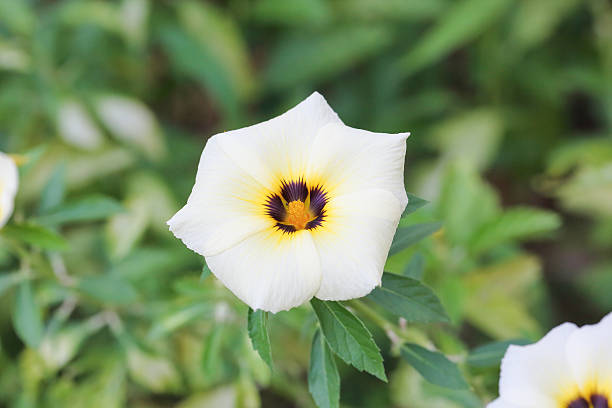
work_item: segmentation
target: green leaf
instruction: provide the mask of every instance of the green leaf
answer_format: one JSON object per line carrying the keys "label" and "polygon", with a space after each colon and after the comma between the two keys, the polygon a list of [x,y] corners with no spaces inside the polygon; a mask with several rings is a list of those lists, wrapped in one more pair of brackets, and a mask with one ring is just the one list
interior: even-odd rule
{"label": "green leaf", "polygon": [[208,315],[212,312],[212,306],[205,303],[197,303],[166,313],[161,317],[157,318],[150,331],[148,337],[152,340],[156,340],[197,319],[201,319]]}
{"label": "green leaf", "polygon": [[412,225],[398,228],[395,235],[389,252],[389,256],[401,251],[439,230],[442,225],[440,222],[434,222],[432,223],[425,223]]}
{"label": "green leaf", "polygon": [[558,228],[561,224],[561,220],[559,216],[553,212],[532,208],[515,208],[507,211],[484,224],[475,234],[470,246],[474,252],[481,252],[507,242],[518,240],[548,232]]}
{"label": "green leaf", "polygon": [[541,44],[553,34],[561,22],[571,14],[582,3],[578,0],[541,0],[532,2],[530,1],[518,4],[514,13],[513,24],[509,27],[511,28],[509,38],[514,43],[515,43],[524,51],[540,44]]}
{"label": "green leaf", "polygon": [[473,349],[469,354],[466,361],[468,365],[475,367],[493,367],[499,365],[507,349],[511,345],[525,345],[530,343],[530,341],[521,339],[515,339],[517,340],[512,340],[490,343]]}
{"label": "green leaf", "polygon": [[211,2],[203,2],[195,0],[176,2],[177,15],[180,26],[206,50],[219,66],[226,77],[235,95],[241,100],[249,98],[253,93],[257,84],[252,71],[252,66],[248,47],[239,23],[233,14],[227,13],[227,11]]}
{"label": "green leaf", "polygon": [[466,294],[461,306],[463,316],[470,324],[491,337],[500,340],[512,338],[536,338],[541,336],[539,323],[533,316],[532,307],[525,300],[529,292],[541,282],[541,266],[537,257],[519,254],[511,258],[506,258],[499,262],[476,270],[462,276],[462,284]]}
{"label": "green leaf", "polygon": [[134,287],[127,281],[112,275],[100,275],[98,276],[89,276],[81,278],[77,284],[77,288],[84,293],[93,298],[104,303],[115,304],[126,304],[135,301],[138,295]]}
{"label": "green leaf", "polygon": [[272,368],[273,367],[271,347],[269,333],[269,329],[268,312],[261,310],[252,311],[249,307],[248,318],[248,331],[253,347],[264,361]]}
{"label": "green leaf", "polygon": [[[122,143],[140,152],[153,161],[162,159],[166,152],[166,146],[158,123],[153,112],[144,103],[137,99],[117,93],[104,93],[96,95],[93,101],[93,107],[100,121],[113,137]],[[127,122],[124,118],[131,118]]]}
{"label": "green leaf", "polygon": [[440,196],[438,200],[438,213],[444,225],[444,235],[446,240],[455,245],[465,247],[476,231],[482,224],[497,217],[501,212],[496,192],[491,187],[483,181],[474,165],[466,160],[456,160],[448,163],[443,176]]}
{"label": "green leaf", "polygon": [[32,5],[28,2],[0,1],[0,20],[3,26],[7,27],[7,29],[23,35],[30,35],[32,31],[36,26],[37,18]]}
{"label": "green leaf", "polygon": [[416,46],[400,61],[400,65],[406,73],[410,74],[438,61],[455,49],[463,45],[479,35],[490,26],[501,16],[511,0],[463,0],[456,1],[428,32],[418,41]]}
{"label": "green leaf", "polygon": [[234,120],[237,115],[238,109],[238,99],[227,72],[214,57],[211,52],[206,49],[194,38],[177,26],[168,25],[160,29],[159,34],[163,45],[169,56],[170,63],[174,70],[180,75],[197,80],[219,103],[223,108],[226,114]]}
{"label": "green leaf", "polygon": [[347,363],[352,365],[360,371],[366,371],[382,380],[387,381],[382,358],[378,347],[372,338],[371,334],[360,320],[340,303],[332,301],[323,301],[313,298],[311,304],[319,320],[323,334],[332,350]]}
{"label": "green leaf", "polygon": [[423,199],[409,193],[407,193],[408,199],[409,200],[407,205],[402,215],[402,218],[416,211],[422,207],[429,203],[429,201]]}
{"label": "green leaf", "polygon": [[333,2],[335,14],[349,21],[364,20],[368,22],[381,20],[389,23],[393,21],[426,21],[437,15],[446,8],[448,4],[446,0],[409,1],[403,0],[387,0],[383,1],[361,0],[337,0]]}
{"label": "green leaf", "polygon": [[208,380],[212,383],[219,381],[223,376],[224,367],[223,356],[221,351],[224,340],[226,340],[226,328],[222,325],[215,325],[205,339],[201,361],[202,369]]}
{"label": "green leaf", "polygon": [[504,124],[503,117],[499,110],[491,108],[479,108],[461,112],[446,119],[435,125],[428,140],[429,144],[434,147],[448,160],[458,160],[468,163],[470,167],[480,170],[486,170],[497,155],[504,131]]}
{"label": "green leaf", "polygon": [[406,266],[402,272],[402,275],[411,278],[415,279],[420,281],[423,276],[425,259],[421,253],[416,253],[409,262]]}
{"label": "green leaf", "polygon": [[66,250],[68,247],[68,242],[58,234],[47,228],[33,224],[21,224],[17,225],[9,225],[2,229],[1,233],[6,237],[24,242],[45,250],[56,251]]}
{"label": "green leaf", "polygon": [[41,195],[39,208],[39,212],[43,213],[54,207],[60,205],[63,200],[65,192],[65,168],[64,164],[61,164],[56,167],[48,181]]}
{"label": "green leaf", "polygon": [[449,360],[441,353],[428,350],[416,344],[408,343],[401,347],[401,356],[420,373],[427,381],[440,386],[453,389],[466,389],[468,386],[457,366]]}
{"label": "green leaf", "polygon": [[308,376],[308,382],[309,390],[319,408],[335,408],[339,407],[340,391],[340,378],[334,357],[320,330],[317,330],[314,336],[311,350],[309,371]]}
{"label": "green leaf", "polygon": [[207,265],[208,264],[204,264],[202,270],[201,276],[200,277],[200,281],[202,281],[212,274],[211,270],[210,269]]}
{"label": "green leaf", "polygon": [[259,21],[267,23],[290,26],[305,25],[324,25],[332,19],[332,14],[329,3],[322,0],[293,0],[289,2],[285,0],[262,0],[255,3],[253,13],[253,17]]}
{"label": "green leaf", "polygon": [[382,279],[382,286],[374,289],[368,297],[378,304],[397,316],[405,318],[408,322],[419,322],[423,323],[438,322],[448,322],[449,318],[439,300],[432,290],[417,280],[411,278],[384,272]]}
{"label": "green leaf", "polygon": [[25,274],[17,272],[16,273],[4,274],[0,275],[0,296],[2,294],[13,286],[17,284],[25,279]]}
{"label": "green leaf", "polygon": [[589,300],[600,307],[603,310],[608,310],[612,309],[612,298],[609,293],[612,293],[612,263],[604,263],[600,264],[596,264],[589,268],[585,271],[580,273],[577,277],[576,285],[584,294],[588,294]]}
{"label": "green leaf", "polygon": [[58,225],[72,222],[93,221],[107,218],[125,210],[116,200],[108,197],[98,195],[94,195],[89,197],[61,205],[49,210],[47,213],[37,218],[38,222],[48,225]]}
{"label": "green leaf", "polygon": [[[270,89],[290,89],[299,84],[307,83],[311,86],[337,74],[366,59],[381,52],[391,41],[391,34],[387,26],[364,25],[360,26],[338,27],[334,31],[321,34],[308,33],[308,35],[292,36],[282,42],[272,55],[264,77],[264,81]],[[303,61],[308,61],[307,65]]]}
{"label": "green leaf", "polygon": [[25,281],[20,284],[15,301],[13,312],[13,322],[16,333],[23,342],[30,347],[35,348],[40,344],[43,336],[43,325],[40,308],[32,292],[31,286],[29,281]]}
{"label": "green leaf", "polygon": [[547,173],[554,176],[560,176],[574,168],[589,166],[603,166],[612,161],[612,139],[608,137],[595,138],[579,139],[577,141],[567,142],[561,146],[555,149],[549,154],[547,168]]}

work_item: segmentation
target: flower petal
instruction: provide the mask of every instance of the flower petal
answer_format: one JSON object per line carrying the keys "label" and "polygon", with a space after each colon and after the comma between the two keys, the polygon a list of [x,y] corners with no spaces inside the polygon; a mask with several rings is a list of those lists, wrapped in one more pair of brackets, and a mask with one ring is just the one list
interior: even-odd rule
{"label": "flower petal", "polygon": [[275,222],[266,215],[262,205],[268,192],[264,187],[243,171],[220,149],[216,139],[210,139],[204,148],[198,170],[194,187],[186,205],[167,222],[175,236],[183,241],[187,247],[204,256],[216,254],[234,245],[249,236],[272,227]]}
{"label": "flower petal", "polygon": [[525,406],[519,406],[515,404],[510,403],[506,401],[501,398],[497,398],[497,399],[488,404],[486,408],[528,408]]}
{"label": "flower petal", "polygon": [[244,128],[212,136],[218,140],[220,146],[232,159],[240,167],[263,185],[272,190],[277,189],[281,180],[296,180],[304,176],[304,171],[309,157],[312,144],[319,130],[324,126],[330,123],[342,123],[335,112],[330,108],[323,96],[316,92],[302,102],[282,115],[267,121]]}
{"label": "flower petal", "polygon": [[268,230],[256,234],[244,240],[232,248],[213,256],[207,256],[206,261],[212,272],[240,299],[254,309],[260,309],[274,313],[296,307],[309,300],[319,288],[321,280],[321,274],[319,258],[310,231],[302,230],[290,235],[273,230]]}
{"label": "flower petal", "polygon": [[568,341],[567,348],[567,356],[574,373],[577,383],[584,395],[598,394],[605,396],[608,400],[612,400],[612,312],[597,324],[584,326],[572,333]]}
{"label": "flower petal", "polygon": [[373,189],[383,189],[393,193],[403,209],[408,201],[404,183],[404,165],[406,146],[405,140],[410,133],[394,134],[375,133],[346,126],[342,124],[335,123],[328,125],[321,129],[314,142],[306,177],[310,181],[318,182],[325,186],[332,194],[340,195],[352,192]]}
{"label": "flower petal", "polygon": [[332,197],[326,207],[325,220],[322,226],[311,231],[320,257],[323,279],[316,297],[323,300],[343,300],[365,296],[381,282],[381,278],[389,249],[403,209],[397,199],[391,192],[379,188]]}
{"label": "flower petal", "polygon": [[503,400],[516,405],[526,407],[551,408],[558,408],[560,401],[565,401],[575,390],[573,374],[565,355],[568,338],[577,330],[576,326],[570,323],[565,323],[553,329],[537,343],[526,346],[519,346],[511,345],[508,349],[502,362],[500,384],[500,396]]}
{"label": "flower petal", "polygon": [[18,178],[18,171],[15,162],[7,155],[1,152],[0,153],[0,229],[5,225],[12,214],[13,213],[15,196],[17,192],[19,179]]}

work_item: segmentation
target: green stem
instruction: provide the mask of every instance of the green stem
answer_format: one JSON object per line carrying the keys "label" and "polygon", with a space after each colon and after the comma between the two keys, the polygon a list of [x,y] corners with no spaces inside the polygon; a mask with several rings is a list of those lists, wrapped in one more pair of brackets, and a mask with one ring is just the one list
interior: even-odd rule
{"label": "green stem", "polygon": [[364,316],[384,331],[393,343],[400,345],[403,343],[408,342],[416,343],[425,346],[431,343],[427,337],[419,330],[415,328],[409,332],[386,319],[386,318],[361,300],[357,299],[354,299],[346,303],[352,308],[360,314]]}
{"label": "green stem", "polygon": [[371,308],[362,301],[357,299],[354,299],[348,302],[349,306],[355,310],[359,313],[367,317],[367,318],[385,331],[390,330],[395,332],[401,330],[396,326],[383,317],[383,316]]}

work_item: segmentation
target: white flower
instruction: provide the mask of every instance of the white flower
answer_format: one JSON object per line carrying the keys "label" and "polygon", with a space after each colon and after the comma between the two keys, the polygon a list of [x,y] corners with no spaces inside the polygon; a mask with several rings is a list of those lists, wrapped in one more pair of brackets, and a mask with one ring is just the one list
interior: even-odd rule
{"label": "white flower", "polygon": [[274,312],[298,306],[315,296],[324,300],[344,300],[364,296],[379,284],[389,248],[402,212],[408,201],[403,181],[406,134],[385,134],[356,129],[345,126],[319,93],[315,93],[298,105],[277,118],[248,127],[216,135],[209,139],[202,154],[193,190],[186,204],[168,223],[172,232],[194,251],[204,256],[212,272],[239,298],[253,308]]}
{"label": "white flower", "polygon": [[18,186],[18,171],[15,162],[7,155],[1,152],[0,153],[0,229],[5,225],[12,214],[14,206],[14,201]]}
{"label": "white flower", "polygon": [[537,343],[526,346],[510,346],[503,359],[499,387],[501,397],[489,404],[487,408],[612,408],[612,312],[598,324],[579,327],[571,323],[565,323],[553,329]]}

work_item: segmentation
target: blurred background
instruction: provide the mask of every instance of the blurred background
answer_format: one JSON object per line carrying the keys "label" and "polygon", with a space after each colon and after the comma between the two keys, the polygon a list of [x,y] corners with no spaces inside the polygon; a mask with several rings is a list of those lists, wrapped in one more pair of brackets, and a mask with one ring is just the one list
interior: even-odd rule
{"label": "blurred background", "polygon": [[440,296],[453,324],[416,327],[458,363],[473,389],[456,392],[429,384],[397,357],[384,333],[371,327],[384,353],[390,385],[341,364],[343,407],[481,407],[497,394],[499,351],[487,354],[500,340],[533,341],[559,322],[593,323],[612,309],[612,2],[605,0],[234,0],[226,1],[164,0],[0,0],[0,151],[19,155],[21,183],[12,223],[0,231],[0,407],[313,407],[306,383],[310,342],[316,321],[308,306],[272,316],[273,373],[251,349],[246,332],[246,308],[202,268],[204,260],[190,252],[166,230],[165,221],[187,200],[206,139],[215,133],[256,123],[282,113],[318,89],[348,125],[380,132],[410,131],[406,165],[407,190],[431,202],[402,223],[443,222],[440,232],[389,259],[387,268],[424,280]]}

